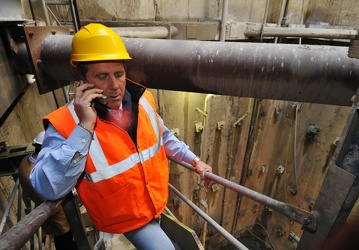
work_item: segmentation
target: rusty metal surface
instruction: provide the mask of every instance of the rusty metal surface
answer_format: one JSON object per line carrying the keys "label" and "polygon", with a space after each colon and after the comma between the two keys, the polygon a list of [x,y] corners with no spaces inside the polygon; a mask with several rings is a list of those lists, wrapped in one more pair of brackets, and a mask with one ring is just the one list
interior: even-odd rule
{"label": "rusty metal surface", "polygon": [[[51,27],[47,26],[25,26],[24,31],[26,38],[26,43],[32,62],[35,77],[38,84],[39,91],[41,94],[60,88],[68,83],[62,83],[52,77],[48,75],[46,68],[42,63],[40,56],[43,41],[47,37],[63,35],[73,35],[74,34],[74,30],[73,26],[55,26]],[[55,52],[63,55],[61,56],[69,57],[71,52],[66,55],[64,55],[64,51],[58,50]],[[57,63],[56,61],[50,63],[53,65],[47,65],[47,67],[54,67]],[[72,36],[70,36],[68,39],[72,40]]]}
{"label": "rusty metal surface", "polygon": [[30,213],[23,219],[10,229],[6,233],[0,237],[0,250],[17,250],[22,248],[38,229],[46,220],[49,216],[53,214],[62,201],[63,200],[59,200],[54,202],[50,201],[45,202],[39,206]]}
{"label": "rusty metal surface", "polygon": [[[276,44],[191,41],[128,38],[123,39],[130,54],[133,59],[127,62],[127,73],[130,78],[151,88],[216,94],[271,99],[350,106],[359,82],[359,61],[348,57],[348,48],[327,46]],[[38,48],[34,53],[37,57],[32,61],[36,64],[40,60],[41,67],[35,65],[38,78],[39,89],[42,94],[56,87],[56,81],[52,80],[42,81],[41,76],[45,71],[54,79],[62,82],[71,81],[76,79],[74,71],[69,64],[71,49],[71,35],[45,35],[41,41],[36,42],[37,46],[41,46],[41,56]],[[48,31],[51,31],[51,27],[47,27]]]}

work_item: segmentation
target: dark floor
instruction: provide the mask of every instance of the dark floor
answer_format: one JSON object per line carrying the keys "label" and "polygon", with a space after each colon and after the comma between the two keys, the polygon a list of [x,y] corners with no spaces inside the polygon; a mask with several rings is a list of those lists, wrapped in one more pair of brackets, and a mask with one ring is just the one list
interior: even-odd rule
{"label": "dark floor", "polygon": [[[267,247],[265,243],[252,236],[243,236],[237,239],[250,250],[267,250],[272,248]],[[228,245],[224,247],[223,246],[222,250],[237,250],[237,248],[231,245]]]}

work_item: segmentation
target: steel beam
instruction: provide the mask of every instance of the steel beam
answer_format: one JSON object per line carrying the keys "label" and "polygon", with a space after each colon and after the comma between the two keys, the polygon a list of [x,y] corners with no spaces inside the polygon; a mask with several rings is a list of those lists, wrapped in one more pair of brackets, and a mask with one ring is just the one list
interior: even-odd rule
{"label": "steel beam", "polygon": [[88,240],[86,229],[84,227],[82,218],[81,213],[79,210],[79,205],[78,207],[79,201],[77,195],[73,195],[73,194],[74,193],[70,192],[63,201],[62,204],[63,209],[75,240],[77,247],[78,250],[90,250],[91,248],[90,244]]}
{"label": "steel beam", "polygon": [[[351,99],[355,94],[359,80],[359,61],[348,57],[348,48],[329,46],[277,44],[225,42],[191,41],[129,38],[123,39],[130,54],[133,59],[127,62],[127,73],[130,78],[150,88],[249,97],[316,103],[350,106],[352,103]],[[60,82],[65,85],[67,81],[78,80],[73,70],[69,64],[72,35],[63,35],[52,32],[37,41],[35,29],[44,27],[25,28],[29,43],[41,46],[41,51],[31,55],[35,64],[37,81],[43,93],[50,90]],[[51,76],[55,81],[42,81],[43,75]],[[30,38],[28,34],[33,34]]]}

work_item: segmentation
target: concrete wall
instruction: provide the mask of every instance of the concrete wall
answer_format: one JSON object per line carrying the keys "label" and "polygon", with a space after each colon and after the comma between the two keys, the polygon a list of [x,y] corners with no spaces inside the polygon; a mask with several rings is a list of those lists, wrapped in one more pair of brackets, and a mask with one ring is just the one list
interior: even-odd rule
{"label": "concrete wall", "polygon": [[[157,0],[111,1],[113,0],[90,1],[78,0],[80,19],[103,20],[110,20],[112,19],[142,21],[170,21],[174,22],[183,21],[194,21],[217,20],[222,18],[223,0],[203,0],[193,1],[181,0],[177,1]],[[328,0],[316,1],[288,1],[286,24],[299,24],[303,16],[304,24],[317,23],[327,23],[331,25],[341,25],[358,26],[357,14],[356,10],[359,4],[357,0],[352,1],[344,0],[332,1]],[[228,21],[249,22],[260,22],[277,23],[281,12],[281,5],[283,1],[279,0],[270,1],[264,0],[240,0],[236,1],[228,1]],[[268,1],[268,13],[267,20],[264,20],[267,3]]]}
{"label": "concrete wall", "polygon": [[[201,0],[193,1],[181,0],[177,1],[157,0],[142,0],[124,1],[102,0],[78,0],[77,2],[80,18],[82,20],[104,21],[109,20],[156,21],[168,21],[172,22],[193,21],[198,22],[210,20],[218,20],[222,18],[223,0]],[[356,10],[359,4],[358,0],[351,1],[347,0],[341,0],[333,1],[329,0],[313,1],[304,0],[302,1],[287,1],[286,16],[285,24],[300,24],[302,19],[304,24],[315,24],[326,23],[330,25],[335,25],[358,26],[357,14]],[[285,10],[282,6],[282,0],[255,0],[251,1],[245,0],[238,0],[236,1],[228,1],[228,21],[244,22],[269,23],[276,23],[280,20],[281,14],[281,10]],[[40,0],[31,0],[35,15],[37,19],[40,23],[44,21],[44,17],[42,9],[42,4]],[[63,6],[51,7],[54,14],[58,17],[64,17],[68,14],[66,7]],[[28,5],[28,1],[22,0],[26,16],[31,16]]]}

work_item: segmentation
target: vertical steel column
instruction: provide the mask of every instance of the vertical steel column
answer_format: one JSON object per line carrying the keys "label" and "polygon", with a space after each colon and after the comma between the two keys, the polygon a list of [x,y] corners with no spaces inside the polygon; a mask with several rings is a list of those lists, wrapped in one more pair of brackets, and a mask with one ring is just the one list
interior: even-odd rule
{"label": "vertical steel column", "polygon": [[67,220],[70,226],[75,239],[75,241],[79,250],[89,250],[91,249],[83,223],[80,211],[79,210],[78,204],[77,197],[70,192],[65,199],[62,204]]}
{"label": "vertical steel column", "polygon": [[48,11],[47,6],[46,0],[41,0],[43,8],[45,18],[45,22],[48,27],[49,25],[50,27],[51,23]]}
{"label": "vertical steel column", "polygon": [[80,21],[78,15],[76,0],[68,0],[69,2],[71,13],[73,21],[74,27],[75,27],[75,31],[78,31],[80,27]]}
{"label": "vertical steel column", "polygon": [[228,14],[228,4],[229,0],[225,0],[223,1],[222,14],[221,26],[220,33],[220,41],[225,41],[226,34],[226,30]]}

